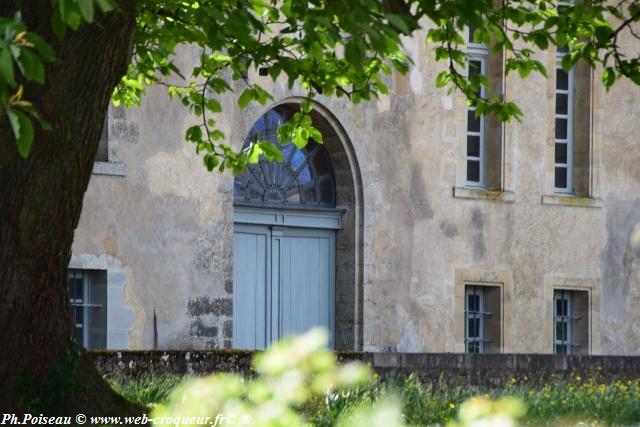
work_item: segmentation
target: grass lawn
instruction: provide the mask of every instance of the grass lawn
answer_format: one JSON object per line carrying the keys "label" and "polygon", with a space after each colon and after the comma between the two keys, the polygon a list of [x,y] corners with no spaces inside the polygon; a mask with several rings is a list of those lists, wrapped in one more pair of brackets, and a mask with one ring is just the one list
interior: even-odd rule
{"label": "grass lawn", "polygon": [[[324,400],[316,401],[308,405],[307,418],[318,426],[329,426],[344,411],[348,411],[361,402],[372,402],[389,392],[399,397],[403,403],[406,420],[409,425],[426,425],[443,424],[454,417],[461,403],[473,396],[484,395],[493,398],[509,396],[517,397],[524,401],[528,409],[523,423],[533,425],[629,425],[640,423],[640,379],[602,384],[595,380],[574,375],[570,381],[554,381],[542,386],[529,385],[526,377],[514,379],[503,388],[477,389],[462,386],[435,384],[422,384],[413,376],[372,382],[354,390],[332,393],[326,396]],[[112,387],[130,400],[147,405],[155,405],[163,402],[174,387],[184,380],[181,376],[149,376],[125,382],[110,380]]]}

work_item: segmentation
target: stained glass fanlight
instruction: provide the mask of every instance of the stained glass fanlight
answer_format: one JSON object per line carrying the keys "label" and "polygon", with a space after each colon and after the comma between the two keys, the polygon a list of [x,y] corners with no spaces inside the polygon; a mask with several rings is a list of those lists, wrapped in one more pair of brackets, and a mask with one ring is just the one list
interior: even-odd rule
{"label": "stained glass fanlight", "polygon": [[262,139],[269,140],[280,149],[283,155],[283,162],[270,162],[261,157],[257,164],[250,164],[247,170],[236,176],[234,183],[234,198],[236,202],[267,206],[281,206],[335,207],[335,180],[328,153],[324,146],[311,141],[301,150],[291,143],[281,145],[277,137],[277,129],[279,124],[289,119],[294,113],[289,107],[279,106],[269,111],[256,122],[246,139],[243,148],[247,148],[251,142]]}

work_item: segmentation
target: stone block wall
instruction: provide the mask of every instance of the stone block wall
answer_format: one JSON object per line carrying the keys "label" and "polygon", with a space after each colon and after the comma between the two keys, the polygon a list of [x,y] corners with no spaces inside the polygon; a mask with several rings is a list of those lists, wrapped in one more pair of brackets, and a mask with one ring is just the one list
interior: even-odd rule
{"label": "stone block wall", "polygon": [[[515,379],[539,385],[552,379],[568,379],[571,375],[580,374],[583,378],[593,377],[598,381],[606,383],[618,379],[634,379],[640,375],[640,357],[622,356],[564,356],[537,354],[468,354],[446,353],[378,353],[348,352],[336,353],[340,362],[357,360],[369,364],[381,377],[415,374],[427,381],[435,381],[454,384],[465,384],[477,386],[500,386],[511,382]],[[150,374],[168,374],[181,375],[208,374],[216,372],[239,372],[252,373],[251,360],[254,352],[237,350],[173,351],[107,351],[91,352],[100,372],[111,378],[128,379]]]}

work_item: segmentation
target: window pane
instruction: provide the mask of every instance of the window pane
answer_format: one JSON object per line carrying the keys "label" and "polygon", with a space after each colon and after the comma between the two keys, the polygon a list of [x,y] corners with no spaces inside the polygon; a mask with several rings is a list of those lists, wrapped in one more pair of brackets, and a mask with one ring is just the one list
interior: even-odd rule
{"label": "window pane", "polygon": [[319,185],[320,195],[320,201],[327,204],[332,202],[333,196],[333,182],[329,180],[325,180]]}
{"label": "window pane", "polygon": [[467,156],[476,157],[480,157],[480,136],[468,135],[467,138]]}
{"label": "window pane", "polygon": [[308,165],[302,169],[298,175],[298,179],[301,186],[311,181],[311,173]]}
{"label": "window pane", "polygon": [[[280,106],[268,112],[256,122],[245,141],[243,149],[248,149],[249,144],[261,139],[267,139],[282,151],[283,163],[267,162],[263,156],[258,164],[249,164],[247,171],[237,175],[234,181],[234,199],[262,205],[266,204],[277,205],[303,204],[309,202],[313,204],[327,206],[335,206],[335,187],[330,158],[325,148],[310,141],[304,149],[299,149],[289,142],[281,144],[277,137],[277,131],[278,125],[293,115],[293,110]],[[321,187],[322,183],[327,180],[331,182]],[[311,185],[317,187],[309,191]]]}
{"label": "window pane", "polygon": [[468,330],[468,338],[474,338],[478,335],[477,334],[475,326],[475,320],[477,319],[469,318],[468,321],[467,332]]}
{"label": "window pane", "polygon": [[477,28],[473,25],[469,25],[468,30],[468,43],[473,43],[473,35],[476,29]]}
{"label": "window pane", "polygon": [[555,170],[555,186],[556,188],[565,189],[567,188],[567,171],[566,167],[556,167]]}
{"label": "window pane", "polygon": [[558,354],[567,354],[567,346],[565,345],[559,345],[559,344],[555,346],[555,353]]}
{"label": "window pane", "polygon": [[555,123],[555,138],[558,139],[566,140],[568,135],[568,130],[567,132],[568,127],[567,124],[568,120],[564,118],[556,118]]}
{"label": "window pane", "polygon": [[481,74],[482,69],[482,65],[481,61],[474,60],[470,60],[472,61],[469,61],[469,70],[468,72],[469,76],[477,75]]}
{"label": "window pane", "polygon": [[558,341],[564,341],[564,337],[562,333],[562,324],[560,321],[556,321],[555,324],[555,340]]}
{"label": "window pane", "polygon": [[467,163],[467,181],[472,182],[476,182],[476,183],[480,182],[480,162],[476,160],[468,160]]}
{"label": "window pane", "polygon": [[74,280],[75,284],[74,286],[75,290],[75,297],[76,303],[82,303],[84,300],[84,288],[83,279],[82,279],[80,274],[78,274]]}
{"label": "window pane", "polygon": [[78,326],[79,325],[84,323],[84,308],[82,307],[77,307],[75,310],[75,322]]}
{"label": "window pane", "polygon": [[480,117],[476,117],[475,112],[474,110],[468,110],[467,114],[468,116],[467,130],[471,132],[480,132],[480,121],[481,123]]}
{"label": "window pane", "polygon": [[479,343],[477,342],[472,342],[468,343],[468,352],[471,353],[478,353],[479,351]]}
{"label": "window pane", "polygon": [[304,191],[302,195],[305,203],[310,202],[316,202],[315,187],[312,187],[305,190]]}
{"label": "window pane", "polygon": [[566,164],[567,162],[567,144],[565,143],[556,143],[555,146],[555,162],[557,163],[561,163]]}
{"label": "window pane", "polygon": [[556,88],[559,89],[564,90],[568,90],[569,88],[569,84],[568,75],[564,70],[560,69],[556,69]]}
{"label": "window pane", "polygon": [[568,94],[567,94],[560,93],[556,94],[556,113],[565,115],[568,114]]}
{"label": "window pane", "polygon": [[332,171],[331,170],[329,164],[329,160],[326,155],[325,151],[320,151],[313,159],[313,164],[315,169],[316,177],[320,177]]}
{"label": "window pane", "polygon": [[480,305],[479,301],[480,299],[479,295],[475,294],[474,293],[471,297],[473,302],[472,307],[472,311],[477,312],[479,311]]}
{"label": "window pane", "polygon": [[295,192],[295,193],[288,197],[288,199],[287,199],[289,203],[296,203],[294,204],[300,203],[300,194],[299,192]]}

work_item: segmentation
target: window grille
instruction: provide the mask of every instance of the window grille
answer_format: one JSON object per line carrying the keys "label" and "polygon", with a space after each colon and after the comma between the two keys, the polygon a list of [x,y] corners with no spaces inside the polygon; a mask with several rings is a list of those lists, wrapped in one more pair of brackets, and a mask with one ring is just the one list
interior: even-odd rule
{"label": "window grille", "polygon": [[77,335],[79,341],[85,348],[89,348],[91,344],[91,333],[90,328],[93,309],[101,307],[103,305],[91,303],[92,299],[92,281],[90,271],[85,270],[69,269],[68,274],[68,291],[70,300],[72,320],[75,326]]}
{"label": "window grille", "polygon": [[467,353],[484,353],[484,344],[491,341],[486,338],[485,329],[485,318],[493,314],[486,310],[485,296],[483,286],[465,286],[465,348]]}
{"label": "window grille", "polygon": [[574,321],[581,318],[574,315],[574,300],[572,291],[562,290],[557,290],[554,294],[554,354],[573,354],[575,350],[579,345],[574,339]]}

